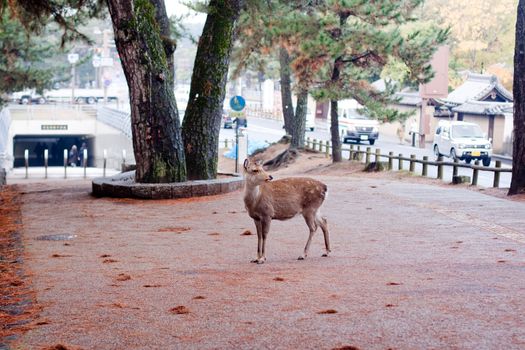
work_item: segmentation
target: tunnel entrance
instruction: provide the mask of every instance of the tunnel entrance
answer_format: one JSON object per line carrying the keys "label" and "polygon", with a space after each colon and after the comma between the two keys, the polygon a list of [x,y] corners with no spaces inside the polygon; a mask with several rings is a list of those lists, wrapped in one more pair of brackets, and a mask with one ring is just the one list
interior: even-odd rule
{"label": "tunnel entrance", "polygon": [[[64,149],[68,149],[68,155],[74,144],[80,152],[83,143],[85,143],[88,150],[88,155],[87,166],[93,166],[94,162],[94,136],[89,135],[18,135],[13,138],[14,167],[21,167],[25,166],[24,156],[24,152],[27,148],[29,155],[29,167],[44,166],[44,150],[48,148],[48,166],[63,166],[64,162],[63,157],[64,153]],[[81,165],[79,160],[76,165]]]}

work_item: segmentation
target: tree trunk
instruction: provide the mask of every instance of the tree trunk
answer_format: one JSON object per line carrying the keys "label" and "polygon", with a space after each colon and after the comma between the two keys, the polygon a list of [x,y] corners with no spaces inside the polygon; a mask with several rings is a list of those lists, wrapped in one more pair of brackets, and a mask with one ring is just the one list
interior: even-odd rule
{"label": "tree trunk", "polygon": [[306,120],[308,97],[308,90],[302,89],[299,93],[297,99],[297,103],[294,118],[293,116],[290,135],[292,136],[291,147],[300,149],[304,148],[304,140]]}
{"label": "tree trunk", "polygon": [[285,48],[281,47],[279,52],[280,74],[280,87],[282,104],[282,108],[284,123],[285,130],[287,134],[292,135],[293,131],[293,126],[294,114],[292,98],[291,77],[291,71],[290,64],[291,60],[289,54]]}
{"label": "tree trunk", "polygon": [[137,167],[135,181],[148,183],[179,182],[186,180],[186,169],[179,120],[172,83],[172,71],[170,71],[168,62],[172,61],[173,47],[162,41],[161,32],[170,31],[166,27],[167,20],[158,21],[157,18],[165,17],[164,0],[107,0],[108,6],[113,24],[115,40],[129,88],[134,153]]}
{"label": "tree trunk", "polygon": [[[332,159],[333,163],[340,162],[342,161],[341,139],[339,134],[338,113],[338,100],[331,100],[330,110],[331,122],[331,126],[330,128],[331,132],[332,154]],[[332,83],[337,83],[340,77],[340,68],[343,63],[341,57],[338,57],[335,61],[333,66],[332,75],[331,79]]]}
{"label": "tree trunk", "polygon": [[226,83],[231,51],[234,39],[234,25],[240,13],[241,0],[211,0],[208,6],[209,10],[204,28],[198,44],[191,84],[189,101],[183,123],[183,134],[188,174],[188,178],[193,180],[200,179],[211,179],[217,177],[218,152],[219,136]]}
{"label": "tree trunk", "polygon": [[331,121],[331,125],[330,129],[331,133],[332,158],[333,163],[342,162],[342,156],[341,141],[339,132],[338,117],[338,100],[331,100],[330,109]]}
{"label": "tree trunk", "polygon": [[514,66],[514,73],[515,71],[513,86],[514,108],[514,128],[512,180],[508,194],[511,195],[525,193],[525,77],[523,73],[525,70],[525,0],[520,0],[518,4],[515,43]]}

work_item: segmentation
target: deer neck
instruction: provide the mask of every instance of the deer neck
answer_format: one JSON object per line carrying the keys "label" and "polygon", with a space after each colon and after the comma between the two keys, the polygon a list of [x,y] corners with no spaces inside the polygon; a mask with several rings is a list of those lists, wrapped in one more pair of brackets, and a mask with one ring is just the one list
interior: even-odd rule
{"label": "deer neck", "polygon": [[250,211],[253,207],[254,208],[259,199],[261,191],[260,185],[249,185],[247,184],[245,188],[244,200],[246,208]]}

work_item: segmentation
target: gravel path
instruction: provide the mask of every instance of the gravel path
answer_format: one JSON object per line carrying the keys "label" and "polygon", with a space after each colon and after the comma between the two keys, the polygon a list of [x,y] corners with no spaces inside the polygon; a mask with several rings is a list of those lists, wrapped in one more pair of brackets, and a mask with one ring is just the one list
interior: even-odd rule
{"label": "gravel path", "polygon": [[[329,222],[333,254],[328,258],[321,258],[324,246],[320,229],[316,235],[307,261],[297,261],[307,240],[307,228],[302,218],[272,223],[267,248],[267,263],[259,266],[249,262],[256,254],[256,235],[242,235],[245,230],[256,231],[244,208],[241,192],[197,199],[152,201],[94,198],[89,195],[90,182],[78,182],[23,185],[22,207],[26,270],[30,272],[40,312],[34,328],[18,339],[13,349],[40,349],[60,344],[69,349],[352,349],[427,349],[436,348],[487,349],[524,349],[525,343],[525,204],[496,198],[464,189],[403,182],[377,176],[314,176],[328,184],[330,192],[322,210]],[[41,235],[74,235],[67,241],[36,240]]]}

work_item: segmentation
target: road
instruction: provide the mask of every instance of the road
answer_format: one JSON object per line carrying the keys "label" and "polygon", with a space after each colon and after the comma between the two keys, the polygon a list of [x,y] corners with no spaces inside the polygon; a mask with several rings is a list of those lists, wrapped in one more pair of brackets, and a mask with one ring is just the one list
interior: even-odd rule
{"label": "road", "polygon": [[[430,145],[423,149],[406,144],[400,144],[396,138],[380,135],[374,146],[364,143],[360,144],[362,151],[371,146],[373,154],[378,147],[383,155],[392,152],[396,155],[402,154],[403,156],[408,157],[413,154],[420,160],[424,156],[428,156],[430,160],[436,160]],[[260,142],[265,141],[270,142],[274,142],[280,139],[285,133],[282,127],[282,122],[273,120],[250,118],[248,122],[248,127],[246,131],[250,140]],[[316,128],[313,132],[307,131],[306,137],[323,141],[330,140],[330,135],[327,126],[318,124]],[[482,187],[492,187],[494,177],[493,172],[480,171],[478,177],[478,185]],[[221,129],[220,140],[226,139],[231,140],[235,139],[235,129]],[[501,173],[500,182],[500,187],[510,187],[511,173]],[[452,167],[444,167],[444,181],[450,182],[452,177]],[[428,166],[428,177],[437,178],[437,167]],[[472,170],[465,168],[458,168],[458,174],[472,177]],[[416,164],[416,173],[421,175],[422,169],[422,164]],[[403,161],[403,170],[409,170],[409,161]],[[509,162],[504,161],[502,167],[507,168],[511,168]],[[347,159],[349,155],[347,151],[343,151],[343,157]],[[397,167],[398,162],[394,161],[394,167]],[[345,145],[342,147],[348,149],[350,145]],[[490,166],[495,167],[494,160]],[[451,160],[445,157],[446,162]]]}

